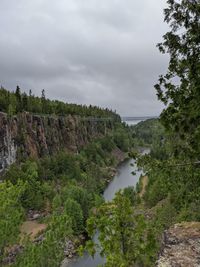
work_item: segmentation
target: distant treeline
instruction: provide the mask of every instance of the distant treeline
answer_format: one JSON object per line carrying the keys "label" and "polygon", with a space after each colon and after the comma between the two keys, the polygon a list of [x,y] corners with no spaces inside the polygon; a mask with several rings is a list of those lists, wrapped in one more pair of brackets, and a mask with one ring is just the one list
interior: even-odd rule
{"label": "distant treeline", "polygon": [[122,117],[122,120],[125,121],[141,120],[154,119],[158,118],[158,116],[157,116],[131,116],[127,117]]}
{"label": "distant treeline", "polygon": [[65,103],[61,101],[47,99],[45,93],[44,88],[41,93],[41,97],[35,96],[30,89],[29,94],[22,92],[18,85],[15,92],[11,92],[2,87],[0,89],[0,111],[8,114],[11,116],[25,111],[38,114],[53,114],[57,115],[62,116],[69,114],[74,115],[78,115],[84,117],[90,116],[97,117],[110,117],[116,120],[120,120],[120,116],[114,112],[106,108],[106,109],[90,105],[91,106],[73,104]]}

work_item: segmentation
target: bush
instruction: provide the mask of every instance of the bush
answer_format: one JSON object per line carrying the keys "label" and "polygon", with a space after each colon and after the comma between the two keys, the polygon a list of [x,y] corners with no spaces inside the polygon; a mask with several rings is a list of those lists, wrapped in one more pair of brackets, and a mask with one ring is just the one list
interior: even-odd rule
{"label": "bush", "polygon": [[128,198],[132,205],[134,205],[136,201],[137,197],[136,191],[135,191],[134,187],[130,186],[126,188],[123,190],[123,195],[127,198]]}
{"label": "bush", "polygon": [[83,232],[84,231],[83,216],[82,210],[80,204],[76,201],[72,199],[69,198],[65,201],[64,206],[64,210],[68,216],[72,219],[72,228],[75,234],[79,234]]}

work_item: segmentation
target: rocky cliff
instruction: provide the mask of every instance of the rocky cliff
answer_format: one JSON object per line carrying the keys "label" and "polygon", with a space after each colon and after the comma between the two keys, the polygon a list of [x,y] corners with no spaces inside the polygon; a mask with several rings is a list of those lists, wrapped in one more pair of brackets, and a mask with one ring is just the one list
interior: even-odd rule
{"label": "rocky cliff", "polygon": [[160,256],[156,266],[159,267],[200,267],[200,222],[186,222],[178,224],[172,227],[164,233],[163,245],[163,249]]}
{"label": "rocky cliff", "polygon": [[108,131],[112,128],[112,123],[108,121],[106,122],[83,119],[78,116],[72,116],[70,115],[63,117],[34,115],[29,113],[23,113],[10,118],[4,113],[0,113],[0,171],[4,170],[9,165],[13,163],[17,160],[20,160],[29,157],[36,158],[56,153],[60,150],[70,151],[75,153],[79,151],[79,149],[93,139],[105,135],[105,130]]}

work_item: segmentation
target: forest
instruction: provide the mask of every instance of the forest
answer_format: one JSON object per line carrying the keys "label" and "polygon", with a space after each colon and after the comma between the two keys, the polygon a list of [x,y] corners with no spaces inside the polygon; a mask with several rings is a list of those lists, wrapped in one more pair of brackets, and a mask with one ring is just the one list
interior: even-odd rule
{"label": "forest", "polygon": [[40,97],[34,95],[30,89],[28,94],[25,92],[21,92],[20,86],[16,86],[16,90],[13,92],[7,90],[1,86],[0,91],[0,111],[7,113],[10,117],[24,111],[29,112],[35,114],[50,115],[54,115],[63,116],[68,114],[73,115],[78,115],[82,117],[111,117],[116,119],[120,121],[120,117],[116,113],[111,110],[98,107],[90,105],[90,106],[74,104],[65,103],[61,101],[55,100],[51,100],[46,97],[45,90],[43,89]]}
{"label": "forest", "polygon": [[[13,116],[24,111],[37,114],[50,114],[62,116],[69,114],[73,114],[81,116],[112,117],[116,118],[114,130],[99,138],[92,141],[77,154],[69,153],[62,151],[58,154],[41,158],[36,160],[30,159],[11,165],[1,178],[0,189],[0,265],[8,264],[10,248],[18,243],[18,252],[11,265],[15,267],[58,267],[64,257],[64,246],[66,238],[72,240],[76,245],[76,251],[81,255],[86,251],[94,255],[97,249],[101,249],[101,255],[106,258],[105,267],[128,267],[132,266],[147,267],[155,266],[162,247],[162,236],[164,231],[174,224],[182,222],[200,222],[200,164],[199,160],[200,150],[200,71],[200,1],[183,1],[167,0],[167,7],[164,11],[165,21],[169,25],[169,30],[163,37],[163,42],[158,44],[160,52],[169,56],[168,70],[164,75],[160,75],[155,88],[158,99],[164,104],[164,108],[159,118],[145,121],[130,127],[120,122],[120,116],[114,112],[96,107],[89,107],[64,103],[47,99],[43,90],[41,97],[36,97],[30,92],[28,96],[17,87],[15,92],[10,92],[2,87],[0,91],[0,103],[1,111]],[[138,167],[142,168],[145,174],[140,180],[135,188],[129,187],[117,193],[112,202],[104,202],[102,193],[111,176],[110,172],[116,167],[119,162],[113,153],[114,150],[123,151],[125,156],[136,158]],[[30,210],[40,211],[46,215],[39,219],[46,227],[39,239],[33,241],[27,236],[21,236],[20,227],[26,219]],[[147,155],[142,155],[137,151],[142,147],[149,147],[151,152]],[[98,230],[100,246],[93,241],[92,237]],[[144,176],[147,180],[145,191],[143,187]]]}
{"label": "forest", "polygon": [[[119,161],[128,156],[128,152],[132,146],[131,133],[125,125],[117,120],[114,123],[114,129],[110,130],[103,136],[92,140],[76,154],[69,151],[62,150],[54,155],[47,155],[38,159],[34,158],[22,158],[12,165],[1,175],[0,193],[0,261],[2,265],[12,264],[12,266],[19,266],[23,267],[28,266],[59,266],[64,257],[65,244],[68,240],[72,240],[76,248],[80,245],[82,239],[87,238],[86,229],[86,222],[90,214],[92,209],[97,208],[103,202],[102,193],[105,187],[112,176]],[[36,224],[45,228],[34,237],[29,234],[23,234],[22,230],[33,218],[35,214],[39,217]],[[88,107],[88,114],[92,114],[97,111],[98,114],[110,116],[111,112]],[[77,106],[77,114],[81,115],[81,107]],[[118,158],[118,152],[121,156],[121,159]],[[29,216],[33,213],[32,217]]]}
{"label": "forest", "polygon": [[[162,237],[164,230],[177,223],[186,222],[200,222],[200,164],[199,159],[200,129],[199,125],[200,121],[200,47],[200,1],[181,1],[167,0],[168,7],[164,10],[165,20],[171,29],[163,36],[163,42],[158,44],[159,52],[169,55],[169,63],[167,73],[160,76],[158,82],[155,86],[158,98],[165,106],[158,120],[149,120],[131,127],[133,141],[139,146],[148,146],[151,150],[150,155],[138,156],[137,163],[145,172],[148,182],[142,195],[141,194],[143,182],[142,178],[135,189],[118,193],[112,203],[104,203],[98,210],[98,215],[92,216],[88,222],[88,232],[92,235],[97,228],[100,232],[100,240],[102,248],[102,253],[107,259],[105,266],[147,266],[155,266],[162,247]],[[89,242],[86,248],[94,254],[95,244]],[[183,261],[181,266],[186,266]]]}

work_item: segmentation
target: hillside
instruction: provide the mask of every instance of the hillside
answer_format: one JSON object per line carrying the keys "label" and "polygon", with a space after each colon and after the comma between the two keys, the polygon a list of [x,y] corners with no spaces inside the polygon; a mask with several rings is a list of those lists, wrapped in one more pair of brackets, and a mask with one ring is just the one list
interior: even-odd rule
{"label": "hillside", "polygon": [[[160,113],[158,119],[150,119],[129,127],[116,112],[105,108],[68,103],[48,98],[44,89],[38,97],[30,90],[23,93],[18,85],[14,92],[0,87],[0,267],[60,267],[62,262],[64,267],[97,267],[100,263],[105,267],[200,267],[200,0],[187,0],[145,1],[103,1],[92,4],[88,1],[76,1],[72,3],[45,2],[28,5],[27,14],[25,5],[12,3],[12,8],[3,0],[1,4],[4,15],[0,17],[6,25],[2,28],[2,82],[8,85],[19,81],[30,89],[33,85],[49,87],[51,96],[59,92],[58,98],[76,99],[80,103],[96,103],[118,108],[122,114],[147,115]],[[160,52],[166,56],[161,61],[151,47],[158,38],[160,21],[156,14],[163,4],[167,32],[163,35],[163,39],[157,46]],[[155,75],[159,75],[158,80],[154,86],[159,103],[155,104],[151,89]],[[9,24],[15,14],[17,31]],[[157,74],[158,70],[167,70],[162,74]],[[31,35],[35,36],[31,43]],[[168,67],[164,66],[168,59]]]}
{"label": "hillside", "polygon": [[68,115],[77,115],[83,117],[111,117],[116,120],[120,121],[120,116],[112,111],[108,109],[104,109],[99,107],[90,105],[90,106],[74,104],[70,103],[65,103],[62,101],[55,100],[51,100],[46,97],[45,90],[43,89],[40,96],[35,96],[31,90],[30,90],[28,95],[26,92],[21,92],[20,86],[17,86],[15,91],[7,90],[1,86],[0,91],[0,111],[6,113],[10,116],[15,115],[24,111],[29,112],[33,114],[40,115],[61,115],[59,116]]}
{"label": "hillside", "polygon": [[[102,191],[115,173],[115,169],[118,163],[124,160],[132,144],[129,130],[120,121],[120,117],[114,113],[94,107],[84,107],[76,106],[77,114],[65,114],[61,115],[51,114],[35,114],[25,111],[19,111],[12,115],[0,112],[0,160],[1,164],[0,203],[1,226],[0,231],[0,248],[1,254],[0,259],[1,265],[11,264],[18,267],[33,266],[58,266],[64,257],[65,247],[68,241],[72,243],[74,249],[69,252],[73,254],[80,243],[86,236],[85,228],[87,219],[92,209],[100,205],[103,201],[101,195]],[[94,115],[97,117],[85,117],[85,108],[88,115]],[[48,263],[43,264],[48,254]],[[38,102],[42,100],[37,97]],[[52,104],[53,100],[48,102]],[[17,94],[11,93],[12,96]]]}
{"label": "hillside", "polygon": [[52,155],[62,150],[68,152],[76,153],[93,139],[103,137],[107,133],[111,132],[114,126],[115,122],[112,118],[104,121],[95,121],[95,119],[88,118],[82,119],[81,116],[75,115],[58,116],[54,115],[35,115],[27,112],[23,112],[11,117],[4,113],[0,113],[0,162],[1,170],[18,160],[19,161],[29,158],[38,158],[49,155]]}

